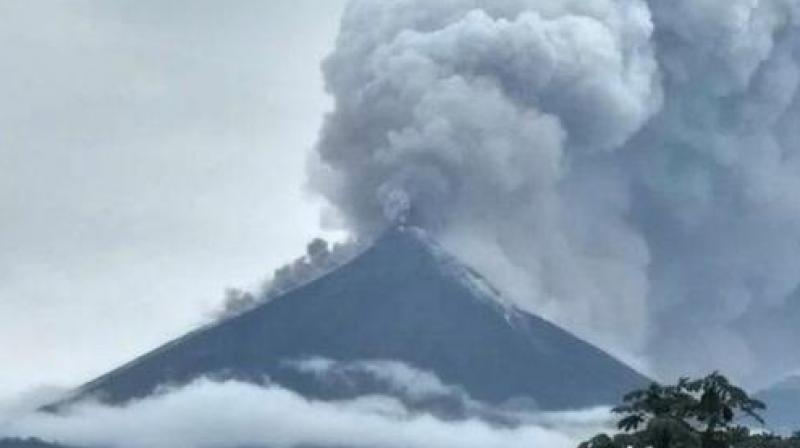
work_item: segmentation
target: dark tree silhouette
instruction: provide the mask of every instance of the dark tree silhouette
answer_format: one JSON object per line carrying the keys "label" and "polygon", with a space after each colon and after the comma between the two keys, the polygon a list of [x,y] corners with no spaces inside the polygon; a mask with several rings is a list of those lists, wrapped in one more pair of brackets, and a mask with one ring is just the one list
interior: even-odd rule
{"label": "dark tree silhouette", "polygon": [[606,434],[601,434],[582,444],[579,448],[752,448],[758,447],[771,448],[800,448],[800,437],[783,438],[765,434],[751,434],[749,429],[740,423],[742,419],[764,424],[759,412],[766,408],[765,404],[751,397],[741,388],[731,384],[729,380],[717,371],[705,377],[694,380],[682,377],[676,385],[665,386],[655,383],[644,389],[632,392],[624,397],[624,404],[612,410],[621,416],[617,428],[623,432],[612,437]]}

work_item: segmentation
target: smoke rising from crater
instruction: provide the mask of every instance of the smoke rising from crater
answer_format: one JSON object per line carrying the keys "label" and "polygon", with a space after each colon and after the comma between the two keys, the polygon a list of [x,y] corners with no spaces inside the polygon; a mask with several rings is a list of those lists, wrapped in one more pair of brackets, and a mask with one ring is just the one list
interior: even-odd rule
{"label": "smoke rising from crater", "polygon": [[[428,230],[485,273],[523,307],[546,316],[628,359],[646,357],[654,372],[666,376],[719,367],[754,383],[800,365],[800,355],[786,353],[760,340],[765,317],[800,307],[800,300],[792,298],[800,279],[800,105],[797,96],[800,0],[439,0],[353,0],[347,9],[336,49],[323,66],[329,91],[336,100],[335,110],[328,116],[309,169],[312,187],[330,201],[332,215],[359,234],[373,234],[399,218]],[[800,334],[790,323],[769,325],[771,333],[800,341]]]}

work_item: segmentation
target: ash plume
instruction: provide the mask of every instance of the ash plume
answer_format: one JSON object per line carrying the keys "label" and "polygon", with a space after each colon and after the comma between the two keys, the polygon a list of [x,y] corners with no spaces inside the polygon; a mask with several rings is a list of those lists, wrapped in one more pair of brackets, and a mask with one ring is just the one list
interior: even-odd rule
{"label": "ash plume", "polygon": [[271,277],[264,283],[259,291],[255,292],[234,288],[226,289],[221,309],[215,312],[212,318],[212,323],[239,315],[252,309],[298,287],[305,285],[325,275],[355,258],[365,248],[365,242],[354,239],[331,244],[320,238],[316,238],[307,245],[306,254],[276,269]]}
{"label": "ash plume", "polygon": [[[442,0],[353,0],[345,13],[337,46],[323,66],[328,89],[335,99],[335,109],[327,118],[309,168],[312,187],[326,198],[340,223],[360,235],[371,235],[398,219],[429,231],[488,276],[522,307],[550,318],[627,359],[644,359],[654,373],[664,376],[721,368],[752,384],[800,365],[800,356],[759,340],[766,317],[800,307],[796,293],[800,276],[800,106],[798,99],[800,0]],[[797,342],[800,331],[777,319],[769,332]]]}

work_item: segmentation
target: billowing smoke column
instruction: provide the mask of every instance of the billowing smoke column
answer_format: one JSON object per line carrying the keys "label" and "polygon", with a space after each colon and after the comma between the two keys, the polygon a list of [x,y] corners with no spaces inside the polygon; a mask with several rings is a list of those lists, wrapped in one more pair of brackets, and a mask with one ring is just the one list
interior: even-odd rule
{"label": "billowing smoke column", "polygon": [[800,365],[800,353],[785,348],[800,341],[799,322],[771,320],[768,328],[762,323],[769,315],[800,315],[800,299],[792,298],[800,280],[800,110],[798,79],[800,0],[353,0],[346,11],[337,47],[323,67],[329,88],[337,107],[328,117],[310,168],[312,186],[330,201],[334,215],[359,234],[373,234],[399,218],[429,230],[499,284],[519,305],[546,316],[632,360],[645,357],[655,373],[666,376],[722,367],[741,379],[758,382]]}

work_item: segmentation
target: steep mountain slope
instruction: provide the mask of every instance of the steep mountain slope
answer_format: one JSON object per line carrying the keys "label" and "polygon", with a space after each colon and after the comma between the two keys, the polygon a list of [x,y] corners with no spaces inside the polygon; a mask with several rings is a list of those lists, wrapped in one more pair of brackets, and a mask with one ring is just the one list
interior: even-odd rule
{"label": "steep mountain slope", "polygon": [[322,358],[343,362],[369,360],[394,360],[435,374],[448,384],[458,385],[475,400],[496,404],[519,398],[533,399],[542,409],[566,409],[617,402],[624,392],[644,384],[647,379],[600,350],[540,318],[502,306],[491,298],[493,291],[479,277],[442,252],[419,231],[397,229],[387,233],[355,260],[322,278],[237,317],[189,334],[80,388],[75,398],[95,396],[109,403],[120,403],[152,393],[160,385],[185,383],[204,374],[258,380],[268,376],[271,380],[312,397],[339,398],[364,392],[354,389],[332,388],[287,366],[287,362],[311,358]]}

